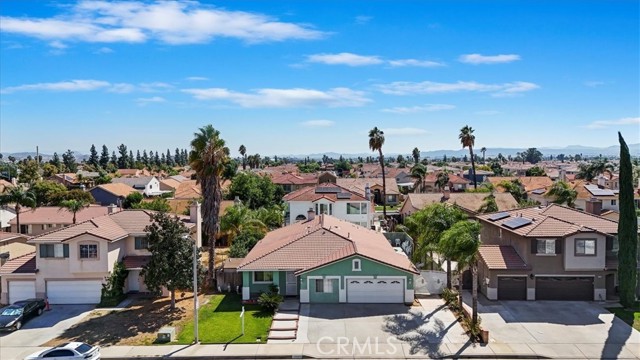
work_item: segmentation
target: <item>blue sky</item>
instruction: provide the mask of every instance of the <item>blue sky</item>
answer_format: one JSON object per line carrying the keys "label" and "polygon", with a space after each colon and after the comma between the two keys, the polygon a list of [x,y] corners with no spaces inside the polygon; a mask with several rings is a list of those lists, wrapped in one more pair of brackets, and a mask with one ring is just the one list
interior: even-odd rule
{"label": "blue sky", "polygon": [[422,150],[459,149],[458,130],[467,123],[475,129],[477,147],[538,147],[571,145],[609,146],[617,143],[616,131],[621,131],[629,143],[640,143],[640,4],[636,1],[369,1],[248,1],[192,2],[18,1],[3,0],[0,10],[0,152],[32,151],[37,144],[43,152],[74,150],[86,152],[92,143],[113,149],[122,142],[134,149],[161,150],[187,146],[196,128],[209,123],[220,130],[233,152],[244,143],[250,152],[264,155],[327,152],[359,153],[368,151],[366,131],[376,125],[386,131],[385,151],[407,153],[416,146]]}

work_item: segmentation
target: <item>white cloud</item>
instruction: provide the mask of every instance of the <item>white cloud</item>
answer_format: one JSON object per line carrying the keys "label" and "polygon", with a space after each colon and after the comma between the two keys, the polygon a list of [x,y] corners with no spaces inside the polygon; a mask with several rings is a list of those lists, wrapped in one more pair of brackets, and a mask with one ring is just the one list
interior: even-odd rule
{"label": "white cloud", "polygon": [[126,83],[116,83],[111,86],[108,90],[109,92],[118,93],[130,93],[134,91],[135,91],[136,87],[134,85]]}
{"label": "white cloud", "polygon": [[378,90],[386,94],[397,95],[428,94],[444,93],[467,92],[487,92],[496,97],[502,97],[515,96],[525,92],[540,88],[537,84],[519,81],[510,83],[496,84],[485,84],[472,81],[460,81],[453,83],[444,83],[426,81],[422,82],[396,82],[377,85]]}
{"label": "white cloud", "polygon": [[445,64],[440,62],[426,60],[408,59],[400,59],[396,60],[392,60],[388,61],[389,65],[393,67],[406,67],[410,66],[417,67],[438,67],[445,66]]}
{"label": "white cloud", "polygon": [[356,16],[355,20],[356,24],[361,25],[363,25],[371,21],[373,18],[372,16],[360,15],[358,16]]}
{"label": "white cloud", "polygon": [[423,106],[403,107],[397,107],[382,109],[383,112],[386,112],[398,114],[407,114],[421,112],[430,112],[447,110],[451,110],[455,108],[455,105],[443,104],[428,104]]}
{"label": "white cloud", "polygon": [[126,2],[115,2],[86,0],[79,2],[74,6],[64,8],[66,11],[57,16],[48,18],[0,17],[0,31],[6,34],[11,33],[47,40],[58,40],[103,43],[123,42],[132,43],[146,42],[152,39],[168,44],[183,44],[206,43],[218,37],[235,38],[251,43],[295,39],[305,40],[323,38],[326,34],[307,25],[302,25],[280,21],[264,14],[225,10],[193,1],[179,0],[148,3],[138,1]]}
{"label": "white cloud", "polygon": [[390,128],[382,129],[384,133],[385,136],[415,136],[427,134],[428,132],[424,129],[408,127],[403,127],[405,128]]}
{"label": "white cloud", "polygon": [[316,63],[321,63],[329,65],[338,65],[359,66],[374,65],[384,63],[378,56],[367,56],[359,55],[351,53],[343,52],[344,53],[332,54],[316,54],[307,56],[307,62]]}
{"label": "white cloud", "polygon": [[306,121],[301,123],[302,126],[309,127],[329,127],[333,126],[336,122],[329,120],[309,120],[311,121]]}
{"label": "white cloud", "polygon": [[55,40],[51,42],[50,41],[49,46],[50,46],[56,49],[66,49],[68,46],[62,42],[57,40]]}
{"label": "white cloud", "polygon": [[247,108],[280,108],[324,106],[333,107],[353,107],[362,106],[371,101],[370,99],[366,98],[363,92],[352,90],[348,88],[333,88],[326,91],[299,88],[283,89],[270,89],[272,88],[258,89],[251,93],[245,93],[233,91],[223,88],[203,88],[197,89],[183,89],[182,91],[191,95],[200,100],[222,100],[231,102]]}
{"label": "white cloud", "polygon": [[206,77],[196,76],[190,76],[192,77],[187,77],[186,80],[191,81],[205,81],[210,80]]}
{"label": "white cloud", "polygon": [[135,100],[138,105],[142,106],[146,106],[147,104],[154,103],[159,103],[166,102],[166,99],[162,97],[156,96],[152,97],[146,98],[138,98]]}
{"label": "white cloud", "polygon": [[605,82],[601,81],[585,81],[583,84],[588,87],[592,87],[593,88],[601,86],[605,84]]}
{"label": "white cloud", "polygon": [[23,91],[44,91],[63,92],[86,91],[91,91],[106,88],[110,86],[110,82],[95,80],[71,80],[69,81],[47,83],[35,83],[3,88],[1,92],[5,94],[13,93]]}
{"label": "white cloud", "polygon": [[109,54],[114,52],[114,50],[108,47],[102,47],[93,52],[96,54]]}
{"label": "white cloud", "polygon": [[466,54],[460,56],[459,59],[460,62],[472,64],[476,65],[479,64],[489,64],[508,63],[522,59],[519,55],[515,54],[504,54],[487,56],[479,54]]}
{"label": "white cloud", "polygon": [[640,125],[640,117],[629,117],[627,118],[623,118],[615,120],[607,120],[595,121],[583,127],[589,129],[601,129],[619,125]]}

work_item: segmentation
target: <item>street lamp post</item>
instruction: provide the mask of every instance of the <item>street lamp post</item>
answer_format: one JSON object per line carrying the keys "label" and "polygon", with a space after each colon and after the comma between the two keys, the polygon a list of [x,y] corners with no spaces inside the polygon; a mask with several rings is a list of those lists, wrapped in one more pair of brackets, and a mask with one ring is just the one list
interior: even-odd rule
{"label": "street lamp post", "polygon": [[198,320],[198,287],[197,280],[198,276],[197,255],[198,247],[196,242],[194,239],[193,244],[193,275],[194,297],[194,343],[199,344]]}

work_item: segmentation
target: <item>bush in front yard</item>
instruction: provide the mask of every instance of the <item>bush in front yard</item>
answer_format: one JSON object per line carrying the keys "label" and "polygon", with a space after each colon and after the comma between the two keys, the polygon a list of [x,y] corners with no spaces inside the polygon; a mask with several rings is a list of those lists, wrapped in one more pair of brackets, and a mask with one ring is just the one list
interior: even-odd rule
{"label": "bush in front yard", "polygon": [[106,283],[102,284],[101,297],[99,307],[110,307],[118,305],[126,296],[124,293],[124,288],[128,272],[122,262],[116,262],[110,276],[106,278]]}
{"label": "bush in front yard", "polygon": [[280,303],[284,300],[283,296],[278,293],[278,287],[274,285],[271,285],[268,292],[263,293],[259,296],[258,300],[258,304],[262,307],[264,311],[272,313],[278,308]]}

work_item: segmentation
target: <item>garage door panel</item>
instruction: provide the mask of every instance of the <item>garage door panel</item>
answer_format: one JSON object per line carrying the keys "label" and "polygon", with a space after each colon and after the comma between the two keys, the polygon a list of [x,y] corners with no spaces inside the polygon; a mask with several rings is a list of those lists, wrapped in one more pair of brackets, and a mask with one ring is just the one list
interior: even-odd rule
{"label": "garage door panel", "polygon": [[100,280],[85,280],[63,281],[51,281],[47,281],[47,296],[50,304],[97,304],[100,302],[102,283]]}
{"label": "garage door panel", "polygon": [[27,299],[31,298],[35,298],[36,294],[35,287],[35,281],[9,281],[8,286],[9,290],[9,303],[12,304],[18,301]]}
{"label": "garage door panel", "polygon": [[404,303],[404,281],[401,279],[349,279],[347,282],[347,303]]}
{"label": "garage door panel", "polygon": [[498,300],[526,300],[527,294],[526,277],[498,277]]}
{"label": "garage door panel", "polygon": [[536,277],[536,300],[557,300],[580,301],[593,301],[594,295],[594,277]]}

